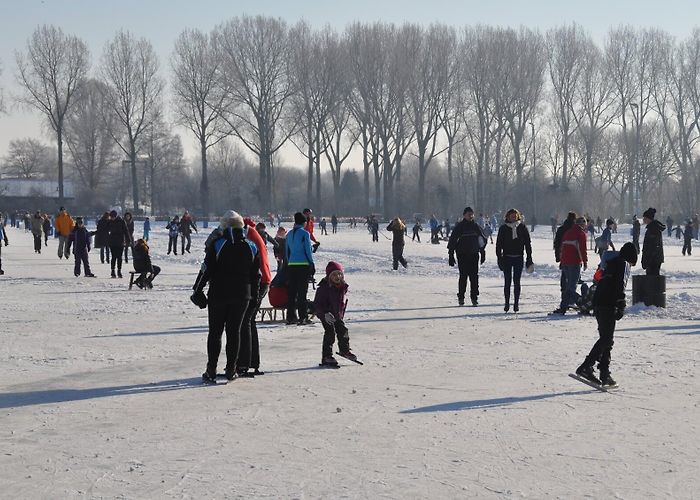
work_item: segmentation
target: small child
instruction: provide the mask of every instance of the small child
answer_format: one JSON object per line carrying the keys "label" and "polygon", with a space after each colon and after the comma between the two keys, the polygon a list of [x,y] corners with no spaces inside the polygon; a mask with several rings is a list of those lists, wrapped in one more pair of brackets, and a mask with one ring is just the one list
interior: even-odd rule
{"label": "small child", "polygon": [[160,267],[152,264],[149,253],[149,247],[147,243],[144,239],[138,239],[133,250],[133,257],[132,257],[134,269],[137,272],[142,274],[135,280],[135,284],[140,288],[153,288],[152,283],[154,279],[159,273],[161,271]]}
{"label": "small child", "polygon": [[169,238],[168,249],[167,253],[168,255],[172,252],[177,256],[177,241],[180,230],[180,222],[178,216],[174,216],[172,220],[166,225],[166,229],[168,229]]}
{"label": "small child", "polygon": [[150,218],[146,217],[144,222],[143,229],[143,240],[147,242],[148,242],[151,227],[150,226]]}
{"label": "small child", "polygon": [[324,329],[321,366],[338,367],[338,362],[333,356],[333,346],[337,335],[340,355],[353,361],[357,360],[356,356],[350,351],[349,332],[343,320],[347,302],[345,298],[348,288],[344,278],[343,268],[341,264],[331,261],[326,267],[326,277],[321,280],[317,287],[314,302],[316,316],[320,319]]}
{"label": "small child", "polygon": [[85,277],[96,277],[91,271],[88,258],[88,254],[91,248],[90,238],[91,236],[89,231],[85,228],[82,217],[77,217],[75,226],[69,236],[69,245],[72,246],[73,250],[75,264],[74,265],[74,274],[77,278],[81,273],[81,262],[84,268]]}

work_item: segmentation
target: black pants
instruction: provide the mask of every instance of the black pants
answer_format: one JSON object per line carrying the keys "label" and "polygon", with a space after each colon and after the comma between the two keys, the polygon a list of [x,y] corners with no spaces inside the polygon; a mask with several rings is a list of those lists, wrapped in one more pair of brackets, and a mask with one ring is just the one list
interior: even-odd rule
{"label": "black pants", "polygon": [[240,342],[241,326],[245,312],[248,307],[248,301],[239,299],[227,304],[215,304],[209,303],[209,334],[207,338],[207,373],[211,376],[216,377],[216,366],[219,361],[219,355],[221,351],[221,335],[226,328],[226,373],[234,373],[236,369],[236,363],[238,359],[238,351]]}
{"label": "black pants", "polygon": [[104,246],[100,248],[100,255],[101,263],[105,263],[105,256],[108,263],[110,262],[110,250],[108,246]]}
{"label": "black pants", "polygon": [[615,313],[615,306],[597,306],[595,312],[598,325],[599,338],[584,361],[585,366],[592,367],[597,361],[601,377],[602,378],[610,374],[609,368],[611,357],[611,352],[614,342],[614,332],[616,324]]}
{"label": "black pants", "polygon": [[88,257],[88,253],[86,249],[80,250],[74,249],[74,257],[75,261],[74,268],[74,273],[77,277],[81,272],[81,262],[84,269],[85,276],[92,274],[90,268]]}
{"label": "black pants", "polygon": [[238,364],[239,369],[255,368],[256,369],[260,367],[260,362],[259,341],[256,320],[256,316],[262,301],[269,291],[269,284],[260,284],[259,289],[252,294],[252,298],[244,316],[241,331],[240,349],[239,353]]}
{"label": "black pants", "polygon": [[335,234],[336,234],[337,230],[337,225],[335,224],[333,225],[332,226],[332,233]]}
{"label": "black pants", "polygon": [[335,339],[337,336],[339,352],[344,353],[350,350],[349,341],[349,332],[342,319],[338,319],[333,323],[327,323],[323,318],[322,323],[324,330],[322,353],[322,358],[332,356]]}
{"label": "black pants", "polygon": [[639,239],[639,237],[638,235],[633,237],[633,245],[634,245],[637,252],[638,255],[640,251]]}
{"label": "black pants", "polygon": [[523,257],[504,256],[502,261],[504,276],[504,296],[506,305],[510,303],[510,293],[511,283],[513,284],[514,298],[514,304],[517,306],[519,302],[521,287],[520,281],[524,265]]}
{"label": "black pants", "polygon": [[42,246],[42,235],[40,234],[33,234],[34,238],[34,246],[35,252],[36,252],[40,253]]}
{"label": "black pants", "polygon": [[378,232],[373,230],[372,233],[372,241],[374,242],[378,242]]}
{"label": "black pants", "polygon": [[310,270],[308,265],[287,265],[288,277],[288,295],[287,320],[292,321],[295,319],[302,320],[308,317],[307,295],[308,289],[308,282]]}
{"label": "black pants", "polygon": [[404,244],[403,242],[395,243],[397,242],[392,242],[392,247],[393,269],[397,271],[400,262],[403,267],[407,267],[407,262],[403,256]]}
{"label": "black pants", "polygon": [[661,264],[654,264],[652,265],[647,265],[646,270],[646,275],[649,276],[659,276],[660,274],[660,270]]}
{"label": "black pants", "polygon": [[110,263],[112,272],[116,271],[115,270],[115,264],[119,272],[121,272],[122,264],[122,257],[124,248],[122,245],[114,246],[110,245],[111,261]]}
{"label": "black pants", "polygon": [[[126,245],[124,248],[123,256],[124,258],[124,262],[127,263],[128,263],[128,256],[129,250],[131,246],[130,245]],[[133,249],[132,252],[133,254]]]}
{"label": "black pants", "polygon": [[177,235],[169,237],[168,249],[167,253],[170,254],[172,250],[172,252],[176,255],[177,255],[177,239],[178,239]]}
{"label": "black pants", "polygon": [[225,304],[208,304],[208,316],[209,330],[207,342],[208,361],[206,371],[210,376],[215,377],[218,360],[221,349],[221,339],[224,328],[226,332],[226,373],[235,373],[239,350],[241,325],[248,305],[248,300],[236,300],[231,303]]}
{"label": "black pants", "polygon": [[684,245],[682,250],[682,254],[686,256],[686,251],[689,256],[691,255],[692,247],[692,239],[686,238],[684,241]]}
{"label": "black pants", "polygon": [[136,279],[141,280],[146,280],[152,282],[159,273],[160,273],[161,269],[160,267],[155,265],[151,265],[149,269],[145,269],[141,267],[137,269],[135,266],[134,270],[140,273],[140,276]]}
{"label": "black pants", "polygon": [[412,239],[414,242],[417,238],[418,242],[421,242],[420,237],[420,233],[416,230],[413,231]]}
{"label": "black pants", "polygon": [[458,298],[463,300],[465,296],[467,284],[467,279],[469,279],[470,285],[470,296],[473,301],[477,299],[479,294],[478,278],[479,262],[480,256],[478,252],[473,254],[457,254],[457,258],[459,271],[458,294]]}
{"label": "black pants", "polygon": [[190,252],[191,244],[191,234],[187,234],[183,233],[181,236],[181,253],[184,255],[185,251]]}

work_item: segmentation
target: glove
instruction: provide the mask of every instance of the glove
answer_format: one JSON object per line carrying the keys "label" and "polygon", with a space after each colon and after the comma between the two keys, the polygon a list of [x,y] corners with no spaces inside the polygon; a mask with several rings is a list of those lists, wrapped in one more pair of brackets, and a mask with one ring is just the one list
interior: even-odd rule
{"label": "glove", "polygon": [[615,319],[618,320],[622,319],[624,315],[626,305],[626,301],[623,299],[621,299],[617,301],[615,311]]}
{"label": "glove", "polygon": [[480,264],[483,265],[486,259],[486,255],[484,251],[481,255]]}
{"label": "glove", "polygon": [[201,309],[203,309],[207,307],[207,298],[205,294],[201,291],[196,291],[191,295],[190,300]]}
{"label": "glove", "polygon": [[319,242],[315,242],[313,245],[312,249],[312,253],[316,253],[317,250],[320,245],[320,243]]}
{"label": "glove", "polygon": [[533,262],[531,258],[529,259],[527,259],[526,262],[525,267],[528,268],[533,265]]}
{"label": "glove", "polygon": [[324,315],[324,319],[327,323],[331,324],[334,324],[336,320],[334,315],[330,312],[328,312]]}
{"label": "glove", "polygon": [[497,263],[499,270],[503,271],[504,270],[503,259],[502,257],[498,257],[497,259]]}
{"label": "glove", "polygon": [[454,267],[456,263],[454,253],[450,252],[448,258],[448,263],[450,267]]}

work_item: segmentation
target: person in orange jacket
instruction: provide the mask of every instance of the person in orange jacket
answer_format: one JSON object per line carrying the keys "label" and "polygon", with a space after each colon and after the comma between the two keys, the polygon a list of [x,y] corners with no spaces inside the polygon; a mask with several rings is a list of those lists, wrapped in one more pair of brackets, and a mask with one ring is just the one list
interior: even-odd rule
{"label": "person in orange jacket", "polygon": [[69,214],[63,206],[61,206],[58,215],[56,216],[54,225],[55,229],[58,233],[59,244],[58,247],[58,256],[61,260],[64,256],[67,260],[70,255],[70,246],[69,237],[75,225],[73,220]]}
{"label": "person in orange jacket", "polygon": [[320,245],[320,242],[315,238],[314,231],[314,219],[311,208],[305,208],[302,213],[306,219],[306,223],[304,225],[304,229],[309,233],[311,241],[313,241],[312,250],[314,254]]}
{"label": "person in orange jacket", "polygon": [[[243,318],[240,337],[239,354],[237,368],[238,375],[242,377],[252,377],[265,374],[259,370],[260,366],[259,340],[256,322],[256,316],[263,300],[267,295],[272,278],[269,266],[268,252],[266,244],[262,237],[257,230],[255,222],[247,216],[244,220],[245,225],[244,232],[245,238],[256,245],[258,250],[260,271],[260,278],[258,290],[251,290],[251,300]],[[254,372],[248,372],[251,368]]]}

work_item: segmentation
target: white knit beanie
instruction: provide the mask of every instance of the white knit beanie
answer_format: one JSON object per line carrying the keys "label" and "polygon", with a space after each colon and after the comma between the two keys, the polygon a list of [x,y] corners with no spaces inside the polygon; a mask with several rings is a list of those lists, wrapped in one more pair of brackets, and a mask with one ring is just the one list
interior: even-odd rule
{"label": "white knit beanie", "polygon": [[243,228],[244,224],[242,216],[236,212],[232,210],[227,210],[224,214],[220,220],[221,226],[223,228],[231,227],[237,229]]}

